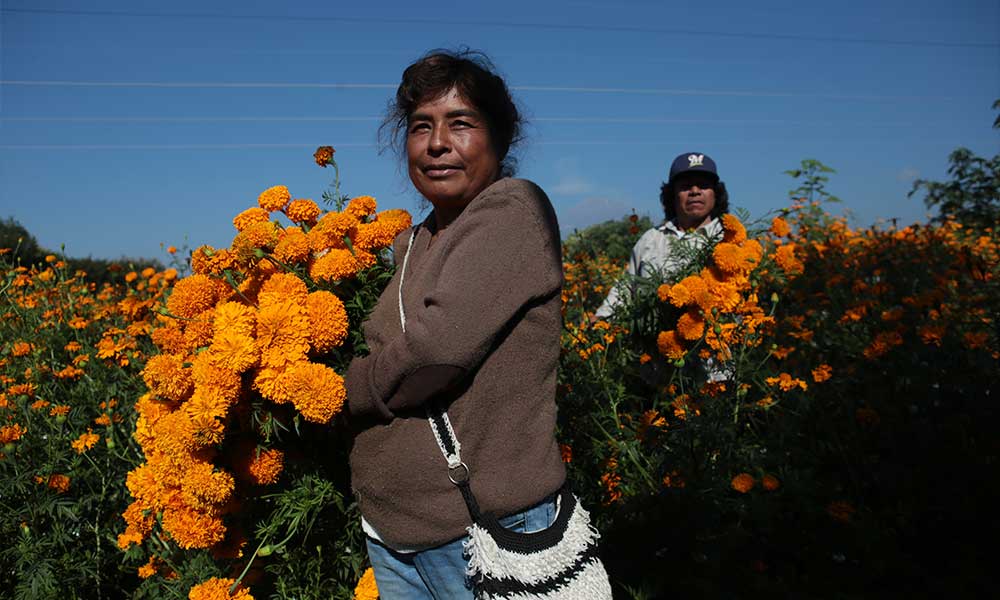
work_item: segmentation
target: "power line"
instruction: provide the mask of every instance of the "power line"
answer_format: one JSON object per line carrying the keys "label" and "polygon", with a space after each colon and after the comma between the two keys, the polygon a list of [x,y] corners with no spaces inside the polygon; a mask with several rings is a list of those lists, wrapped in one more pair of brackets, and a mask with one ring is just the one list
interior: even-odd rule
{"label": "power line", "polygon": [[923,40],[906,40],[882,38],[871,38],[749,32],[727,32],[674,28],[657,28],[649,27],[530,22],[522,21],[503,21],[402,18],[305,16],[285,15],[229,15],[205,13],[158,13],[135,11],[117,11],[13,8],[0,10],[0,12],[16,14],[61,15],[105,17],[245,20],[262,21],[368,23],[391,25],[436,25],[594,32],[639,33],[678,36],[717,37],[739,39],[765,39],[801,42],[805,41],[856,44],[924,47],[989,48],[1000,48],[1000,42],[962,42]]}
{"label": "power line", "polygon": [[[959,98],[944,96],[840,94],[745,90],[717,90],[670,88],[648,88],[577,86],[512,85],[510,89],[517,92],[541,92],[587,94],[618,94],[684,96],[713,96],[777,98],[800,98],[875,101],[925,100],[955,100]],[[381,83],[276,82],[236,82],[105,81],[51,80],[0,80],[0,86],[62,87],[147,88],[252,89],[378,89],[395,90],[399,84]]]}

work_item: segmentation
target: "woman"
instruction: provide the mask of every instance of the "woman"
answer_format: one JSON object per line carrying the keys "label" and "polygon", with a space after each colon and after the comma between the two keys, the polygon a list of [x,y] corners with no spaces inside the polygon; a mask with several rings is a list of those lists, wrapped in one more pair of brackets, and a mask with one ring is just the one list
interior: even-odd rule
{"label": "woman", "polygon": [[[399,267],[365,325],[370,355],[353,360],[346,375],[349,412],[358,429],[351,455],[352,486],[358,499],[380,596],[384,598],[471,598],[462,548],[471,517],[459,489],[450,481],[447,465],[426,418],[425,405],[434,401],[447,411],[471,474],[471,487],[482,511],[504,516],[502,524],[521,532],[546,529],[555,517],[554,493],[562,486],[566,475],[554,434],[556,416],[555,393],[561,319],[561,247],[555,214],[545,193],[531,182],[511,178],[510,148],[519,140],[521,119],[505,84],[481,54],[435,52],[407,67],[382,131],[391,130],[397,143],[404,136],[408,173],[415,188],[434,208],[424,222],[398,236],[393,247]],[[400,322],[400,308],[405,313],[405,334]]]}
{"label": "woman", "polygon": [[[668,181],[661,186],[660,199],[666,218],[663,224],[646,231],[635,244],[626,271],[626,279],[638,277],[668,281],[686,266],[685,255],[691,252],[677,246],[682,245],[692,249],[701,247],[709,240],[721,237],[722,229],[719,217],[728,212],[729,198],[725,183],[720,180],[714,160],[702,153],[691,152],[677,156],[671,166]],[[623,301],[622,295],[634,292],[635,286],[630,286],[625,282],[620,282],[613,287],[602,305],[595,311],[593,320],[609,318]]]}

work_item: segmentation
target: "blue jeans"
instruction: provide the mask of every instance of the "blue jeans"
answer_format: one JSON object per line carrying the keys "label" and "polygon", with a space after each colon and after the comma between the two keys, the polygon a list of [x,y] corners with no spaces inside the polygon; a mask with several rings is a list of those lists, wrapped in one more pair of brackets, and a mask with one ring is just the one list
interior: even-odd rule
{"label": "blue jeans", "polygon": [[[413,553],[398,553],[371,538],[367,539],[368,554],[373,568],[381,600],[472,600],[473,596],[471,586],[465,574],[468,562],[463,553],[463,543],[469,538],[465,536],[441,546]],[[500,523],[506,528],[519,532],[526,533],[542,530],[550,526],[556,517],[555,501],[550,499],[523,511],[500,519]]]}

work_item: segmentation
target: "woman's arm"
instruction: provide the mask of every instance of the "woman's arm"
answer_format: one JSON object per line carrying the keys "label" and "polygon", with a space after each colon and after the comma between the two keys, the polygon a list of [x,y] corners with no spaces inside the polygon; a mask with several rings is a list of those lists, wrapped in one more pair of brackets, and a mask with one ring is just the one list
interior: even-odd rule
{"label": "woman's arm", "polygon": [[371,412],[391,419],[396,410],[417,407],[431,397],[454,386],[476,370],[511,323],[522,316],[529,303],[559,294],[562,282],[561,249],[554,212],[543,192],[532,183],[507,179],[487,189],[448,230],[438,243],[446,244],[436,285],[422,296],[418,309],[406,313],[406,331],[375,353],[351,364],[347,378],[352,413]]}

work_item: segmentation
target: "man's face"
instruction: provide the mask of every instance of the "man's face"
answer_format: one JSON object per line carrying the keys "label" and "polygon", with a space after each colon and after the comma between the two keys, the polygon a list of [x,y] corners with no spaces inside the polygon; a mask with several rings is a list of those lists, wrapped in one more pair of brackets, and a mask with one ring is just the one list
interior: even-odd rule
{"label": "man's face", "polygon": [[683,229],[693,229],[699,227],[711,218],[711,214],[715,207],[715,192],[714,188],[716,180],[711,174],[699,172],[688,172],[677,176],[674,185],[676,193],[675,207],[677,225]]}

